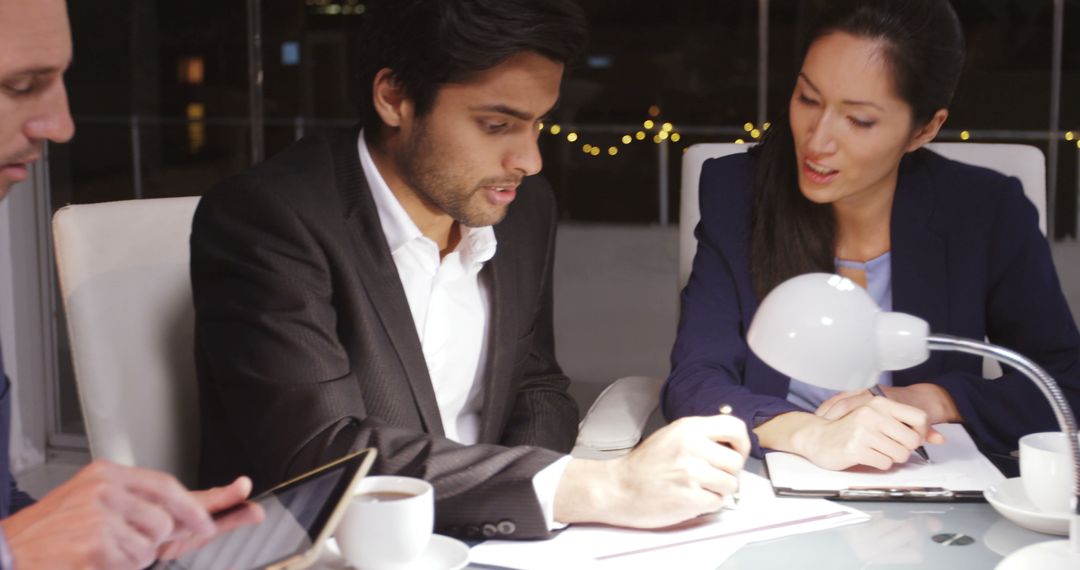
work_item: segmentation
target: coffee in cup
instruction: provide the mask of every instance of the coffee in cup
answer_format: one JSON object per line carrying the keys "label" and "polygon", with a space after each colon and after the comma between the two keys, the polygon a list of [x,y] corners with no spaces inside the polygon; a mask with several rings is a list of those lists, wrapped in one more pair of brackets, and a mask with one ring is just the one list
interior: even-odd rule
{"label": "coffee in cup", "polygon": [[371,476],[362,480],[335,533],[339,549],[346,560],[359,570],[387,570],[405,568],[422,554],[427,547],[433,533],[434,519],[434,492],[430,484],[420,479],[394,476]]}

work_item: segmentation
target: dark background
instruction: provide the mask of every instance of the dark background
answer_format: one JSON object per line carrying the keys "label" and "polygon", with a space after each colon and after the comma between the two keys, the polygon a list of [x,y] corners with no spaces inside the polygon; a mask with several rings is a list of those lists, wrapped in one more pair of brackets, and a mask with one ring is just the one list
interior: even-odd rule
{"label": "dark background", "polygon": [[[71,2],[69,7],[77,56],[67,78],[78,134],[72,143],[51,149],[54,205],[133,198],[171,196],[199,194],[221,178],[244,168],[252,161],[248,69],[248,2],[244,0],[115,0]],[[658,149],[651,137],[624,146],[622,133],[639,131],[652,106],[658,107],[657,125],[669,120],[682,138],[670,146],[670,186],[677,189],[681,149],[696,142],[733,141],[757,115],[758,3],[754,0],[582,0],[591,21],[592,39],[587,60],[568,73],[556,119],[564,132],[541,136],[546,175],[556,184],[563,220],[592,222],[658,223]],[[265,148],[267,156],[281,150],[303,132],[351,124],[358,116],[358,34],[365,0],[262,0]],[[952,0],[968,33],[969,59],[944,140],[956,140],[960,129],[971,131],[975,141],[986,130],[1032,131],[1029,135],[996,140],[1034,144],[1046,151],[1049,126],[1052,0]],[[786,107],[806,15],[814,10],[815,0],[771,0],[768,107],[770,116]],[[1061,130],[1080,130],[1080,0],[1067,0]],[[1060,136],[1056,237],[1076,236],[1077,146]],[[282,60],[284,43],[293,41],[300,54],[297,63]],[[586,142],[605,149],[597,158],[581,151]],[[581,131],[576,143],[566,141],[567,124]],[[138,185],[132,117],[137,115]],[[670,212],[677,212],[677,192],[672,191]],[[620,148],[617,156],[606,154],[609,146]],[[201,81],[191,62],[201,63]],[[588,126],[613,126],[608,133]]]}

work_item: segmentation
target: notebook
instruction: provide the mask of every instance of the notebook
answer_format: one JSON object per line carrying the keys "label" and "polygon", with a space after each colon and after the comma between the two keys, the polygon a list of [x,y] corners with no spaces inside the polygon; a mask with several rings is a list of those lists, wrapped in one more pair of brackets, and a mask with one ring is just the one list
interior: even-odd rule
{"label": "notebook", "polygon": [[924,446],[932,461],[928,465],[914,454],[908,462],[883,471],[871,467],[861,466],[842,471],[832,471],[817,466],[803,457],[783,452],[770,452],[764,458],[775,493],[782,496],[804,496],[860,500],[963,501],[981,501],[985,490],[1006,478],[980,451],[961,424],[939,424],[934,426],[946,439],[945,444]]}

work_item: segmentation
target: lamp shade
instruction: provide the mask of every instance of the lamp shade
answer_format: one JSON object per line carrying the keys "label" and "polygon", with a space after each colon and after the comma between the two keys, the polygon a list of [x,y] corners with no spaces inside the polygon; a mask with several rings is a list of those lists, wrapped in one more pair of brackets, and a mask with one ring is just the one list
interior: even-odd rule
{"label": "lamp shade", "polygon": [[779,285],[762,301],[747,333],[747,342],[756,355],[770,366],[788,376],[821,387],[837,390],[863,389],[875,384],[881,371],[905,369],[925,361],[929,355],[927,341],[930,326],[923,320],[906,314],[881,311],[866,291],[844,276],[814,273],[797,276]]}

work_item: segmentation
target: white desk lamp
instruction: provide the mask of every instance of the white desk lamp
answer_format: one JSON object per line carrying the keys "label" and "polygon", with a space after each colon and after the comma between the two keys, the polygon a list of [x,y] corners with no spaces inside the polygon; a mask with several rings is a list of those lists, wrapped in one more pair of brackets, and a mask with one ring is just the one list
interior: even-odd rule
{"label": "white desk lamp", "polygon": [[1080,447],[1075,420],[1068,403],[1054,380],[1034,362],[1011,350],[986,343],[942,335],[930,335],[927,321],[907,314],[881,311],[866,291],[848,279],[837,275],[817,273],[798,276],[778,285],[761,303],[747,334],[748,345],[764,362],[782,373],[820,387],[838,390],[866,389],[876,383],[881,371],[909,368],[926,360],[930,350],[953,351],[993,358],[1021,372],[1036,384],[1050,403],[1063,432],[1068,435],[1075,474],[1069,540],[1056,540],[1029,545],[1011,554],[999,564],[998,569],[1037,568],[1044,570],[1059,568],[1080,569]]}

